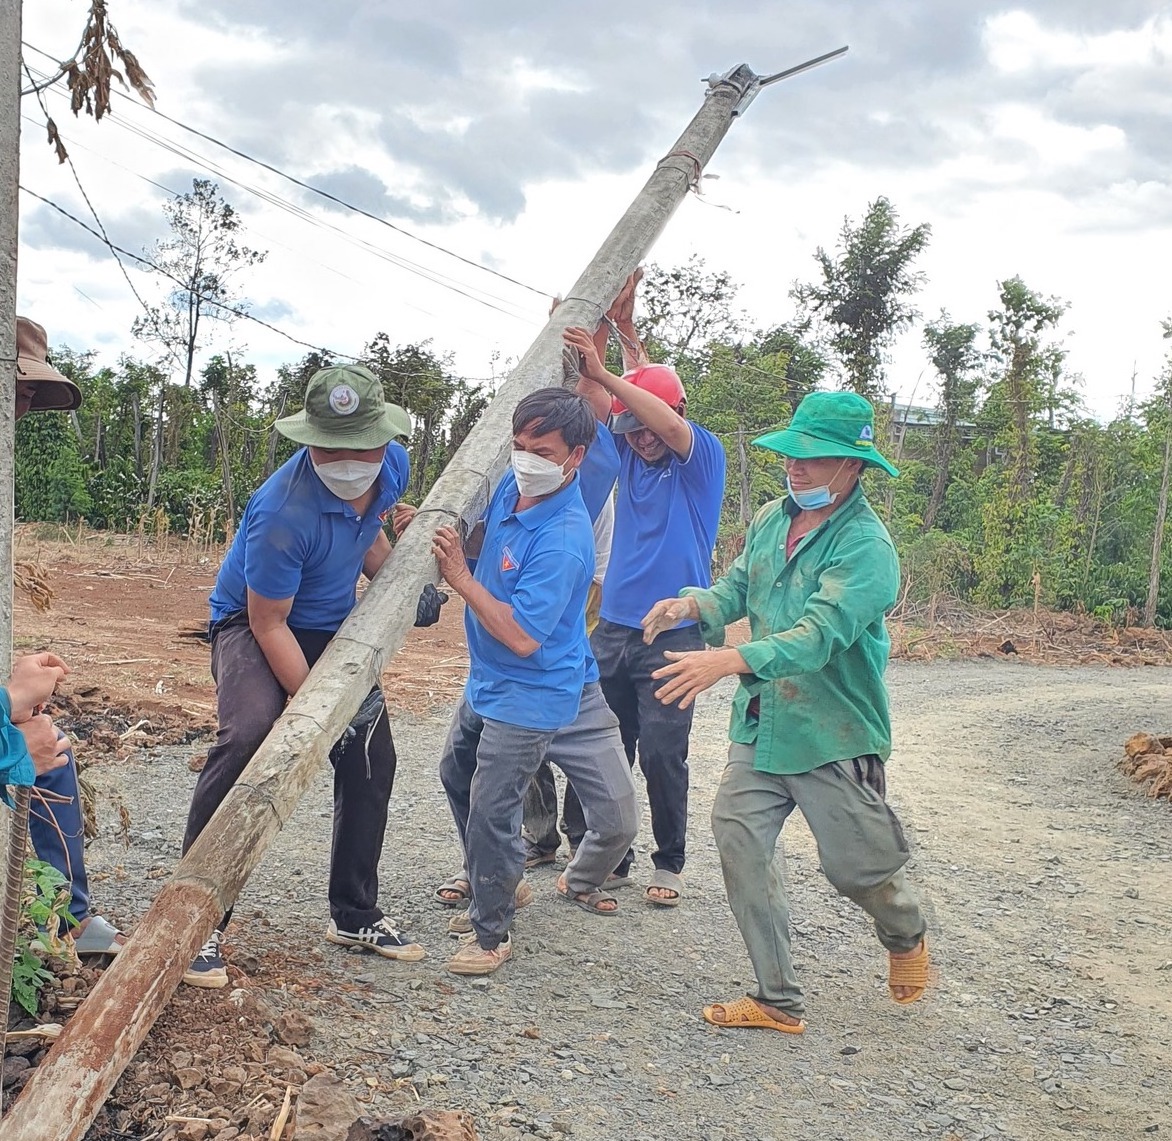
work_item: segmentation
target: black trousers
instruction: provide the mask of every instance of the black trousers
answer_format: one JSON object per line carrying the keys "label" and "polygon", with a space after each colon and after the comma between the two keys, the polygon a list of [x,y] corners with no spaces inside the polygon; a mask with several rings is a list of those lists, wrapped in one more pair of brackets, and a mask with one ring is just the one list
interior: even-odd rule
{"label": "black trousers", "polygon": [[[663,683],[650,675],[666,663],[665,651],[686,652],[704,648],[697,625],[664,632],[649,646],[643,644],[642,631],[601,620],[591,637],[591,646],[599,667],[602,692],[620,724],[620,732],[629,763],[633,766],[637,758],[646,783],[656,849],[652,855],[653,866],[679,874],[684,868],[689,784],[688,753],[693,710],[663,705],[653,694]],[[549,769],[539,772],[527,795],[524,830],[531,850],[544,852],[557,851],[557,788]],[[571,846],[577,846],[586,829],[579,801],[567,782],[562,825]],[[627,875],[634,859],[633,848],[615,870],[618,875]]]}
{"label": "black trousers", "polygon": [[[357,735],[340,754],[330,757],[334,764],[334,814],[328,894],[331,915],[340,929],[350,931],[375,923],[384,916],[378,905],[378,873],[397,758],[385,712],[378,719],[367,746],[364,733]],[[241,613],[213,626],[211,668],[216,684],[219,729],[205,766],[198,778],[190,808],[183,843],[185,853],[207,824],[284,709],[287,697],[248,626],[247,616]],[[334,636],[331,632],[291,628],[311,668]]]}

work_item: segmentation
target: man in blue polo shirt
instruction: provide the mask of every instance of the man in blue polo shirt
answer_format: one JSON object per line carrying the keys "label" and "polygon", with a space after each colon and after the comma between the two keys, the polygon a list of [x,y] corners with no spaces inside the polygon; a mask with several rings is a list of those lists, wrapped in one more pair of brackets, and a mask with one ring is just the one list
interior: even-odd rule
{"label": "man in blue polo shirt", "polygon": [[[354,606],[359,575],[374,576],[392,549],[382,523],[393,508],[396,534],[409,524],[413,509],[396,505],[408,482],[409,458],[396,438],[410,434],[410,421],[403,409],[385,402],[380,381],[362,365],[320,369],[308,382],[304,410],[276,422],[277,431],[303,446],[252,495],[210,597],[212,669],[217,688],[218,734],[193,793],[183,844],[184,853],[195,841]],[[396,761],[385,705],[376,687],[330,756],[334,767],[334,824],[328,894],[331,916],[326,939],[409,962],[424,958],[423,947],[405,941],[385,918],[377,903],[379,864]],[[219,945],[227,916],[193,961],[183,981],[195,986],[221,988],[228,980]]]}
{"label": "man in blue polo shirt", "polygon": [[[643,895],[649,903],[673,908],[683,896],[689,775],[687,757],[693,710],[664,705],[655,699],[653,672],[665,664],[665,653],[702,649],[701,635],[695,622],[659,634],[645,645],[641,621],[659,598],[687,586],[691,575],[708,585],[725,484],[726,455],[716,436],[685,418],[686,395],[676,372],[662,365],[641,364],[619,377],[607,371],[588,330],[570,327],[564,334],[566,344],[581,355],[581,378],[578,389],[616,436],[620,458],[611,559],[603,585],[599,624],[591,640],[607,702],[618,717],[628,760],[633,767],[637,754],[646,782],[656,849],[651,856],[655,868]],[[630,346],[638,343],[629,306],[616,325],[621,339]],[[634,853],[630,850],[613,872],[612,887],[628,883]]]}
{"label": "man in blue polo shirt", "polygon": [[524,847],[520,833],[523,796],[541,761],[548,756],[575,786],[586,818],[586,835],[556,887],[561,898],[597,915],[613,915],[618,905],[600,887],[634,836],[637,823],[634,788],[615,720],[603,697],[585,629],[586,598],[594,570],[593,529],[581,496],[577,470],[597,432],[592,411],[580,396],[561,388],[546,388],[521,399],[514,413],[512,468],[500,482],[487,510],[483,542],[474,571],[468,568],[456,530],[440,527],[433,546],[442,574],[464,601],[471,673],[454,718],[439,770],[457,826],[469,876],[469,930],[447,968],[458,975],[489,975],[512,956],[510,930],[524,868]]}
{"label": "man in blue polo shirt", "polygon": [[[597,625],[602,583],[609,560],[614,518],[613,493],[620,467],[619,457],[614,438],[606,426],[599,423],[597,433],[578,470],[580,492],[592,525],[596,569],[589,588],[586,607],[586,629],[589,636]],[[548,762],[543,762],[524,799],[523,832],[526,843],[526,868],[555,862],[561,839],[558,829],[558,792],[555,778]],[[585,829],[580,805],[571,784],[567,781],[563,801],[562,823],[572,854],[581,842]],[[605,344],[606,325],[600,329]]]}

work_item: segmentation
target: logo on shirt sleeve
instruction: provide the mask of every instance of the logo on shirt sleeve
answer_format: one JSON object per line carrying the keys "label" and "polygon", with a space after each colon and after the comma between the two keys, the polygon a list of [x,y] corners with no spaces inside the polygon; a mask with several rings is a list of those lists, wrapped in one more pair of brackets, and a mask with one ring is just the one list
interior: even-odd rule
{"label": "logo on shirt sleeve", "polygon": [[506,572],[518,569],[518,564],[514,555],[509,546],[505,545],[503,549],[501,563],[501,571]]}

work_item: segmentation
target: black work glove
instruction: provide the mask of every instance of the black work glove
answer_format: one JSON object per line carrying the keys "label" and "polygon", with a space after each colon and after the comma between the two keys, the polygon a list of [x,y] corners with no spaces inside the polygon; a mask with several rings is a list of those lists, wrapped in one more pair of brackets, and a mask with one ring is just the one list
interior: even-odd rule
{"label": "black work glove", "polygon": [[423,589],[418,600],[414,626],[419,627],[426,627],[438,622],[442,605],[449,600],[448,594],[439,590],[432,584],[428,582]]}
{"label": "black work glove", "polygon": [[330,762],[336,764],[342,754],[352,741],[361,734],[365,736],[385,713],[386,707],[381,689],[376,687],[369,693],[341,736],[331,749]]}

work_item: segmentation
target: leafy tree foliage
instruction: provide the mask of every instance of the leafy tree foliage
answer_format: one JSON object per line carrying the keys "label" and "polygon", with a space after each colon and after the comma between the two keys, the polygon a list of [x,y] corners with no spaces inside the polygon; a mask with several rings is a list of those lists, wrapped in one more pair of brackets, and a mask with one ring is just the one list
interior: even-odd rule
{"label": "leafy tree foliage", "polygon": [[883,366],[893,337],[912,324],[919,315],[909,300],[923,285],[923,275],[912,268],[913,261],[928,245],[931,231],[927,223],[911,228],[900,225],[898,213],[887,198],[881,197],[871,203],[861,223],[855,226],[849,218],[844,220],[837,249],[833,254],[820,247],[815,254],[822,276],[815,282],[795,285],[792,294],[811,321],[815,321],[824,329],[828,344],[842,365],[844,385],[869,398],[882,397],[887,385]]}
{"label": "leafy tree foliage", "polygon": [[[1043,604],[1085,610],[1120,624],[1145,619],[1172,626],[1172,564],[1164,540],[1172,479],[1172,354],[1149,402],[1129,402],[1106,424],[1089,417],[1081,406],[1080,378],[1069,373],[1060,327],[1067,304],[1010,275],[998,283],[998,305],[981,321],[959,321],[944,312],[922,327],[923,342],[935,376],[935,407],[910,410],[877,401],[885,444],[902,470],[897,481],[869,472],[865,489],[897,540],[908,599],[957,598],[995,606]],[[822,281],[796,290],[802,309],[764,329],[752,329],[737,308],[737,284],[696,257],[675,268],[648,267],[640,295],[639,330],[651,358],[676,367],[688,391],[688,416],[715,432],[727,451],[729,471],[717,557],[722,563],[735,553],[751,514],[785,487],[781,461],[750,442],[787,421],[805,393],[838,382],[875,397],[886,388],[885,358],[893,336],[917,320],[910,301],[921,281],[912,264],[928,240],[927,227],[903,228],[891,203],[879,198],[857,226],[847,221],[834,255],[818,251]],[[16,504],[21,519],[86,520],[97,526],[131,530],[145,522],[201,534],[229,534],[252,491],[296,449],[272,428],[275,420],[300,409],[308,377],[334,361],[313,351],[264,377],[239,352],[226,350],[207,359],[190,383],[172,383],[167,359],[123,359],[113,368],[96,368],[90,353],[59,347],[53,361],[82,387],[86,401],[78,412],[29,415],[17,425]],[[360,356],[413,419],[411,500],[421,500],[482,413],[490,393],[454,374],[451,355],[430,343],[397,344],[384,332],[374,332]],[[622,367],[612,341],[611,367]]]}

